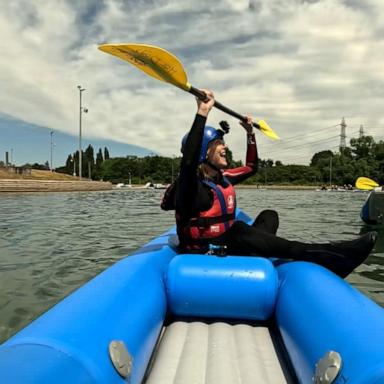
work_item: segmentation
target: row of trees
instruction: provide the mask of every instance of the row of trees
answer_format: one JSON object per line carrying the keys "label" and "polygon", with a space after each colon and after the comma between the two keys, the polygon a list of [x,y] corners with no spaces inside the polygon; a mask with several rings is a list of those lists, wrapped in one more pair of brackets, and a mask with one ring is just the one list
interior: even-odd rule
{"label": "row of trees", "polygon": [[[106,161],[110,159],[109,150],[105,146],[103,151],[101,147],[95,156],[94,154],[94,149],[92,145],[88,145],[85,151],[82,151],[82,165],[81,167],[83,176],[94,180],[98,180],[103,178],[103,171],[102,164]],[[75,153],[68,155],[65,166],[57,168],[56,167],[56,171],[59,172],[74,175],[79,175],[79,151],[76,151]]]}
{"label": "row of trees", "polygon": [[[345,148],[339,153],[334,153],[329,150],[321,151],[313,155],[309,166],[301,165],[284,165],[280,160],[265,159],[259,159],[259,172],[244,183],[250,184],[303,184],[308,185],[335,184],[340,185],[353,184],[358,176],[368,176],[383,184],[384,180],[384,142],[380,140],[377,144],[371,136],[364,136],[357,139],[351,139],[350,146]],[[119,182],[143,184],[147,182],[160,183],[170,183],[177,176],[181,158],[173,158],[158,156],[151,156],[141,157],[133,156],[110,158],[107,148],[98,151],[95,158],[93,149],[90,144],[82,156],[82,174],[91,178],[107,180],[115,183]],[[68,156],[65,166],[57,170],[69,174],[78,173],[78,152]],[[228,156],[231,167],[242,165],[241,161],[234,161],[230,152]]]}
{"label": "row of trees", "polygon": [[338,153],[327,150],[318,152],[313,155],[309,166],[297,165],[284,165],[279,161],[273,162],[273,160],[261,160],[258,174],[247,180],[246,183],[271,183],[310,184],[353,185],[359,176],[366,176],[374,179],[383,185],[384,181],[384,142],[380,140],[377,144],[371,136],[363,136],[360,138],[353,138],[350,142],[350,146],[343,149]]}

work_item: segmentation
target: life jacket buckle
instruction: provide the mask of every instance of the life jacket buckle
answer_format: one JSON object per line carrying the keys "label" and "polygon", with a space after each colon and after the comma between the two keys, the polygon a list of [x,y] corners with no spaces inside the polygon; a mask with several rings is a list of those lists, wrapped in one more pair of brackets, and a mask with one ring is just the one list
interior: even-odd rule
{"label": "life jacket buckle", "polygon": [[219,245],[209,244],[209,248],[207,254],[212,255],[214,255],[222,257],[227,255],[227,246],[225,245]]}

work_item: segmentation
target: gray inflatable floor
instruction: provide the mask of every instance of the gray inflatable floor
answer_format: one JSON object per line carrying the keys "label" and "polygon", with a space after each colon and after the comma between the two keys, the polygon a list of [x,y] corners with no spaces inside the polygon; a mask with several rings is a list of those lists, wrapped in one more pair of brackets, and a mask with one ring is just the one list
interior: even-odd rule
{"label": "gray inflatable floor", "polygon": [[292,383],[291,379],[285,375],[287,371],[272,340],[271,332],[268,327],[256,325],[240,324],[230,324],[223,322],[216,322],[208,324],[200,321],[190,322],[177,321],[165,327],[153,358],[151,368],[146,379],[145,384],[279,384]]}

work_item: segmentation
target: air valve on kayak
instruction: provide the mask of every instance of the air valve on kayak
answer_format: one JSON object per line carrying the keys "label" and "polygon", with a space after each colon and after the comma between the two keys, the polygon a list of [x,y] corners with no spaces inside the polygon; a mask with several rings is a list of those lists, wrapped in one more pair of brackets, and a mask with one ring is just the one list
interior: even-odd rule
{"label": "air valve on kayak", "polygon": [[315,374],[312,381],[316,384],[330,384],[334,383],[341,369],[342,365],[342,361],[341,357],[339,353],[334,351],[328,351],[318,362],[316,365],[316,369]]}
{"label": "air valve on kayak", "polygon": [[129,353],[123,341],[114,340],[109,343],[109,354],[114,367],[117,371],[123,378],[127,378],[131,374],[132,368],[132,358]]}

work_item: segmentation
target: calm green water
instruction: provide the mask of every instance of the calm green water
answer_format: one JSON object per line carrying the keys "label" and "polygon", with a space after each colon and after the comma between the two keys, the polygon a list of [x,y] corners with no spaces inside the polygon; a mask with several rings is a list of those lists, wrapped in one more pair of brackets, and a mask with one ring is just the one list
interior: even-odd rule
{"label": "calm green water", "polygon": [[[28,194],[0,194],[0,342],[6,339],[72,291],[112,264],[170,227],[174,222],[172,212],[162,212],[159,207],[162,191],[152,190],[116,190],[99,192]],[[279,191],[243,189],[237,191],[239,204],[252,218],[263,209],[270,208],[276,209],[280,215],[280,235],[288,238],[311,242],[318,242],[351,239],[371,229],[362,223],[359,217],[359,211],[366,197],[366,193],[298,191]],[[366,263],[348,278],[351,283],[384,307],[384,228],[379,229],[379,237],[375,250]]]}

